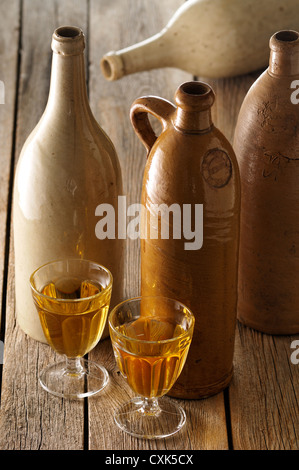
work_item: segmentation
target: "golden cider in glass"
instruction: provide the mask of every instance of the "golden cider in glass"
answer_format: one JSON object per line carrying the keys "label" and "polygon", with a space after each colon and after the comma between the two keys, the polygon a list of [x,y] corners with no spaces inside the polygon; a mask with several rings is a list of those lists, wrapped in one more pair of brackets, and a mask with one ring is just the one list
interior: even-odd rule
{"label": "golden cider in glass", "polygon": [[[87,280],[80,280],[76,278],[65,278],[58,281],[48,283],[41,291],[44,296],[35,296],[35,300],[43,330],[47,340],[51,347],[59,353],[64,354],[68,357],[82,357],[94,347],[100,339],[106,322],[109,306],[111,293],[111,289],[104,289],[98,282]],[[102,291],[103,295],[97,295]]]}
{"label": "golden cider in glass", "polygon": [[118,366],[123,375],[132,389],[138,395],[149,398],[154,397],[161,397],[170,390],[180,373],[184,365],[186,359],[192,336],[193,328],[187,332],[182,326],[163,319],[148,317],[141,317],[134,321],[120,325],[115,328],[116,332],[111,331],[111,338],[113,342],[114,351]]}

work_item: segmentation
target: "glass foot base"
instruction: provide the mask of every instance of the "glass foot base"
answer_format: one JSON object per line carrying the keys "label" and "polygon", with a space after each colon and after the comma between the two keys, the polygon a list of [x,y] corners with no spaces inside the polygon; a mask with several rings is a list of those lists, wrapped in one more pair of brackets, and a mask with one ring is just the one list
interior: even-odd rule
{"label": "glass foot base", "polygon": [[117,425],[124,431],[136,437],[148,439],[154,439],[165,438],[174,434],[180,430],[185,425],[186,417],[184,410],[176,403],[166,398],[160,400],[154,399],[133,398],[127,403],[126,403],[115,410],[114,419]]}
{"label": "glass foot base", "polygon": [[95,394],[101,391],[107,384],[109,380],[109,376],[107,370],[102,366],[90,361],[81,358],[76,360],[76,366],[72,369],[68,367],[66,362],[61,362],[49,365],[41,373],[39,379],[41,386],[48,392],[56,396],[73,399],[84,398]]}

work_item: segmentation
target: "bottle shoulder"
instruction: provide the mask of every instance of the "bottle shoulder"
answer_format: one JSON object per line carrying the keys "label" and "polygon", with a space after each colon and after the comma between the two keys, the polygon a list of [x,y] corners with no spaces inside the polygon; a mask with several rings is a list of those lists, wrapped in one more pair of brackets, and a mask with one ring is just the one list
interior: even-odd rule
{"label": "bottle shoulder", "polygon": [[230,155],[233,160],[236,160],[233,148],[229,141],[221,131],[213,124],[208,131],[199,133],[185,133],[174,128],[170,128],[163,132],[157,139],[150,152],[147,165],[148,165],[154,160],[160,159],[169,160],[170,165],[175,161],[185,164],[191,163],[194,159],[198,164],[203,159],[206,153],[212,149],[218,149],[223,150]]}
{"label": "bottle shoulder", "polygon": [[75,208],[79,211],[89,207],[93,211],[97,205],[104,201],[113,201],[122,191],[122,180],[120,164],[114,146],[109,138],[95,121],[91,121],[85,126],[72,129],[70,125],[60,126],[44,114],[40,121],[27,139],[23,147],[17,164],[14,187],[15,202],[25,214],[40,213],[41,206],[48,206],[50,211],[66,205]]}
{"label": "bottle shoulder", "polygon": [[291,87],[294,77],[288,76],[274,76],[265,71],[257,80],[249,90],[245,98],[241,107],[235,129],[234,144],[238,157],[246,153],[246,160],[252,155],[259,153],[275,155],[281,154],[287,156],[292,159],[299,158],[298,136],[299,105],[292,102],[292,94],[295,90]]}
{"label": "bottle shoulder", "polygon": [[[161,145],[158,139],[153,147],[146,164],[143,182],[143,198],[152,201],[161,201],[169,204],[175,201],[184,204],[205,202],[210,201],[211,197],[216,200],[227,199],[229,205],[234,205],[239,197],[240,189],[240,180],[239,169],[234,151],[230,143],[215,126],[209,133],[198,135],[190,134],[183,136],[176,133],[163,136]],[[169,140],[172,145],[167,145]]]}
{"label": "bottle shoulder", "polygon": [[84,117],[77,115],[64,116],[64,119],[56,119],[52,114],[45,111],[38,123],[28,136],[21,150],[20,159],[35,160],[50,158],[59,156],[59,160],[60,164],[70,165],[70,167],[84,165],[90,160],[93,160],[100,165],[107,163],[108,167],[113,161],[113,165],[117,171],[119,166],[117,153],[114,145],[109,137],[95,119],[91,113]]}

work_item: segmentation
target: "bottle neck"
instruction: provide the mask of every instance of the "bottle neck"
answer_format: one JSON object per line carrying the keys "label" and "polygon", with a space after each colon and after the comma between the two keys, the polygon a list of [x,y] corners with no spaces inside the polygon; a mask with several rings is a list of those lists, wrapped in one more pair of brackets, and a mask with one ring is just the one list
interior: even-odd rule
{"label": "bottle neck", "polygon": [[77,120],[88,113],[91,114],[88,99],[85,78],[85,68],[84,53],[85,43],[83,31],[79,28],[71,26],[63,26],[56,29],[53,34],[51,47],[53,51],[50,88],[48,102],[45,115],[49,116],[53,115],[60,120],[61,125],[69,123],[70,119]]}
{"label": "bottle neck", "polygon": [[299,33],[292,31],[280,31],[272,36],[270,40],[270,56],[268,72],[274,76],[290,76],[299,75]]}
{"label": "bottle neck", "polygon": [[78,113],[89,111],[89,106],[86,83],[85,72],[85,64],[83,52],[77,55],[62,55],[55,52],[53,54],[49,97],[48,99],[47,110],[54,110],[66,116],[66,118]]}
{"label": "bottle neck", "polygon": [[174,126],[180,131],[186,133],[203,133],[208,131],[212,125],[211,109],[215,98],[214,93],[210,86],[202,82],[193,81],[184,83],[176,90],[175,99],[177,105],[177,109],[174,118]]}
{"label": "bottle neck", "polygon": [[163,32],[160,32],[152,37],[129,47],[127,47],[116,52],[112,51],[104,56],[101,61],[101,69],[104,76],[107,80],[114,80],[119,79],[123,76],[142,71],[149,70],[156,68],[163,63],[163,67],[171,66],[173,65],[166,42],[166,38]]}
{"label": "bottle neck", "polygon": [[211,109],[208,109],[200,111],[188,111],[178,107],[175,115],[174,122],[174,126],[179,130],[186,133],[203,133],[209,130],[213,124],[211,114]]}
{"label": "bottle neck", "polygon": [[270,51],[269,70],[270,75],[286,76],[290,76],[299,75],[299,52],[290,56],[282,52],[276,51]]}

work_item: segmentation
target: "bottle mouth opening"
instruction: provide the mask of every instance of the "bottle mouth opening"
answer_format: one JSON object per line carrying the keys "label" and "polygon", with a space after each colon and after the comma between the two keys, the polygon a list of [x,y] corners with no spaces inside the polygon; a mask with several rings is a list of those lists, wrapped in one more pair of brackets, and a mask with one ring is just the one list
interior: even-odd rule
{"label": "bottle mouth opening", "polygon": [[204,82],[194,81],[190,81],[182,84],[177,90],[175,96],[175,100],[177,105],[181,108],[185,110],[197,112],[198,110],[202,110],[210,108],[214,102],[215,97],[214,93],[212,89],[208,84]]}
{"label": "bottle mouth opening", "polygon": [[121,56],[116,53],[117,52],[112,51],[108,53],[103,57],[102,58],[100,62],[100,67],[103,75],[107,80],[111,81],[116,80],[124,76],[124,65]]}
{"label": "bottle mouth opening", "polygon": [[277,32],[270,38],[269,45],[271,50],[278,53],[282,52],[286,52],[293,55],[298,54],[299,50],[299,33],[294,30],[282,30]]}
{"label": "bottle mouth opening", "polygon": [[58,37],[65,38],[75,38],[81,35],[82,32],[80,28],[73,26],[64,26],[57,28],[55,32]]}
{"label": "bottle mouth opening", "polygon": [[292,42],[298,40],[299,36],[299,33],[295,31],[289,30],[284,30],[286,31],[281,31],[277,32],[274,36],[277,41],[284,42]]}
{"label": "bottle mouth opening", "polygon": [[57,53],[64,56],[77,55],[81,53],[84,49],[85,45],[84,34],[82,30],[78,27],[74,26],[59,26],[54,32],[52,38],[52,48],[53,52]]}
{"label": "bottle mouth opening", "polygon": [[101,66],[102,72],[105,78],[109,80],[112,80],[113,74],[113,68],[111,63],[107,58],[103,58],[103,59],[101,62]]}
{"label": "bottle mouth opening", "polygon": [[182,92],[188,95],[197,96],[202,96],[208,94],[210,91],[210,87],[207,85],[201,82],[189,82],[182,84],[181,89]]}

